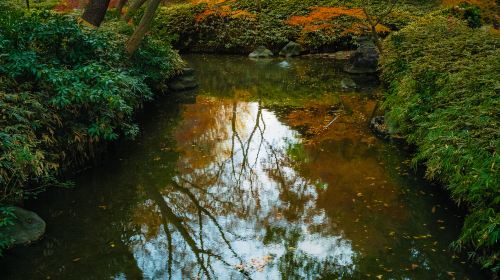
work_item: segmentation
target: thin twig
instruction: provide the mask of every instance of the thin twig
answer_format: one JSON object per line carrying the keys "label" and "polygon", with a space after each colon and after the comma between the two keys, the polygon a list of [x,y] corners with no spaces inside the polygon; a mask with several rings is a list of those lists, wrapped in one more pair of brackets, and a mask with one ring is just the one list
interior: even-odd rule
{"label": "thin twig", "polygon": [[333,122],[341,115],[336,115],[335,118],[334,118],[323,128],[326,129],[332,124],[333,124]]}

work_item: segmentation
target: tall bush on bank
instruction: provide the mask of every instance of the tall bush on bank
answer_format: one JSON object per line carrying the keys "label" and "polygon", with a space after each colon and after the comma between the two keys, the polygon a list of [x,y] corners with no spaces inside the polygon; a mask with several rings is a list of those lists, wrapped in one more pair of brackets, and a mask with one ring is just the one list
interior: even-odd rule
{"label": "tall bush on bank", "polygon": [[422,18],[398,32],[391,34],[384,42],[385,56],[381,62],[382,70],[382,78],[389,86],[384,106],[388,109],[387,117],[391,125],[406,137],[407,141],[419,147],[413,162],[426,164],[428,178],[442,181],[450,191],[455,201],[468,207],[469,213],[466,217],[460,238],[453,244],[456,249],[468,251],[470,256],[482,263],[484,267],[499,271],[500,203],[500,157],[499,153],[500,141],[500,56],[498,50],[500,43],[500,37],[491,31],[470,28],[468,22],[438,12]]}
{"label": "tall bush on bank", "polygon": [[74,16],[42,11],[27,12],[11,9],[2,9],[0,13],[0,109],[2,117],[0,123],[0,204],[18,201],[37,192],[45,186],[56,184],[59,172],[80,166],[95,155],[106,143],[122,136],[133,137],[138,133],[138,127],[133,120],[135,110],[153,98],[153,90],[166,89],[166,82],[180,67],[182,63],[177,53],[167,45],[147,38],[142,44],[140,49],[130,58],[124,49],[126,37],[112,29],[93,30],[78,24]]}

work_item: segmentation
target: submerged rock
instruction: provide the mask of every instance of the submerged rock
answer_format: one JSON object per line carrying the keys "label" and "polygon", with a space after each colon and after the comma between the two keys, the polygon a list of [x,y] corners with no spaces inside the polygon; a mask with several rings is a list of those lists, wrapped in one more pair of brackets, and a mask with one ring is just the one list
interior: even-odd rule
{"label": "submerged rock", "polygon": [[250,58],[269,58],[273,56],[274,54],[268,49],[264,46],[259,46],[251,53],[249,55]]}
{"label": "submerged rock", "polygon": [[36,213],[17,207],[13,206],[13,213],[16,217],[13,225],[8,226],[0,228],[0,232],[12,240],[13,242],[11,246],[20,245],[25,245],[40,239],[45,232],[46,226],[45,221],[40,218]]}
{"label": "submerged rock", "polygon": [[348,77],[341,79],[341,88],[344,90],[354,90],[359,88],[359,87],[354,80],[349,77]]}
{"label": "submerged rock", "polygon": [[372,118],[370,122],[370,127],[374,134],[381,138],[388,139],[390,136],[389,129],[386,123],[385,122],[385,117],[383,116],[377,116],[373,118]]}
{"label": "submerged rock", "polygon": [[184,68],[181,74],[175,77],[168,82],[168,88],[171,90],[176,92],[181,91],[190,90],[195,88],[198,87],[198,82],[197,82],[194,69],[190,68]]}
{"label": "submerged rock", "polygon": [[379,53],[377,48],[372,40],[368,37],[363,37],[358,40],[359,46],[348,63],[344,66],[344,71],[354,74],[359,74],[376,73],[378,69]]}
{"label": "submerged rock", "polygon": [[280,56],[291,57],[295,56],[299,56],[303,50],[302,46],[299,44],[292,41],[290,41],[279,53]]}
{"label": "submerged rock", "polygon": [[399,142],[403,141],[404,139],[402,136],[395,131],[388,125],[384,116],[376,116],[371,119],[369,126],[373,133],[378,137],[382,139],[394,141]]}

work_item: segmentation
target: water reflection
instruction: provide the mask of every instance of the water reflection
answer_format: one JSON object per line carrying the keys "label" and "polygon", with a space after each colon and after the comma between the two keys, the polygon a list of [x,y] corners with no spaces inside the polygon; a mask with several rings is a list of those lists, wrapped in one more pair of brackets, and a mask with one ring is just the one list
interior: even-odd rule
{"label": "water reflection", "polygon": [[[457,210],[430,185],[410,173],[406,159],[397,147],[378,141],[366,130],[366,123],[375,105],[371,95],[377,89],[369,85],[356,92],[340,91],[343,74],[322,60],[289,60],[286,65],[280,61],[250,62],[245,58],[194,56],[189,61],[198,71],[201,87],[197,96],[189,95],[184,104],[159,103],[144,125],[144,135],[137,142],[123,145],[117,155],[103,166],[82,175],[75,190],[54,191],[41,198],[33,207],[47,220],[49,232],[44,240],[34,246],[13,252],[0,264],[8,279],[245,279],[449,279],[482,278],[475,269],[467,266],[446,247],[458,234],[460,219],[456,217]],[[20,265],[32,267],[32,270],[17,270]]]}
{"label": "water reflection", "polygon": [[287,151],[301,141],[297,132],[282,124],[272,112],[263,108],[260,102],[246,102],[233,99],[222,99],[200,96],[195,104],[185,105],[182,113],[183,117],[174,134],[180,156],[177,165],[178,174],[163,184],[147,183],[147,178],[143,178],[144,185],[139,186],[147,200],[137,206],[134,220],[141,228],[141,233],[130,238],[139,267],[150,278],[178,278],[182,279],[200,277],[209,279],[228,274],[230,279],[276,277],[294,271],[300,277],[317,276],[329,267],[335,272],[352,273],[355,255],[350,242],[339,233],[316,231],[323,225],[329,223],[328,218],[315,204],[317,194],[314,183],[296,173]]}

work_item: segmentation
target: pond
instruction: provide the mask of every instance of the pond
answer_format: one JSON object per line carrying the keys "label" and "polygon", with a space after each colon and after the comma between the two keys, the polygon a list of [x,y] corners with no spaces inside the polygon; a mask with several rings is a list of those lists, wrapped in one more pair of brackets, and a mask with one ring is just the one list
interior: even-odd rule
{"label": "pond", "polygon": [[449,245],[458,235],[462,221],[461,213],[437,186],[426,181],[412,169],[408,151],[402,146],[381,141],[371,134],[367,125],[381,93],[376,80],[371,77],[347,76],[333,60],[312,58],[255,61],[235,56],[190,55],[185,58],[196,71],[200,86],[198,90],[164,97],[147,107],[142,117],[141,136],[134,141],[119,143],[103,163],[78,175],[74,189],[52,189],[26,205],[47,221],[47,232],[45,238],[32,246],[9,251],[1,263],[2,276],[9,279],[483,279],[481,272],[450,250]]}

